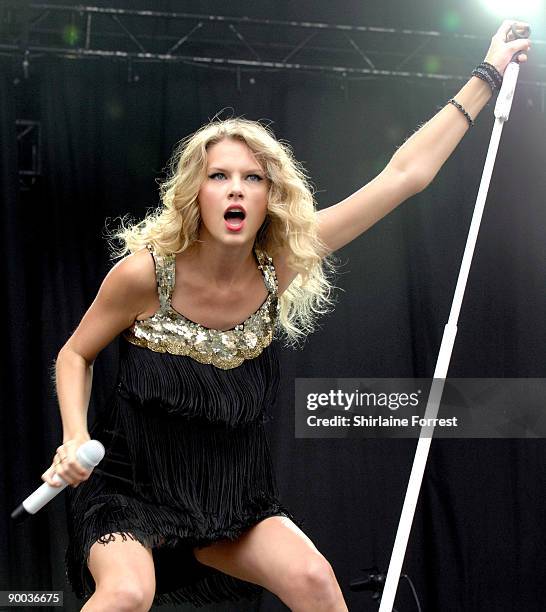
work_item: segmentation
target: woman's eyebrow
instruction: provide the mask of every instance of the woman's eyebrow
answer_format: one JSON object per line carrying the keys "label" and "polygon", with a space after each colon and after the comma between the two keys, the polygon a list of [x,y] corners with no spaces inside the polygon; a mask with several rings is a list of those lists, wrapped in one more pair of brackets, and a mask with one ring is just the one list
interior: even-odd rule
{"label": "woman's eyebrow", "polygon": [[[244,171],[247,173],[257,173],[261,174],[265,173],[261,169],[257,168],[251,168]],[[226,172],[228,171],[220,167],[212,166],[210,167],[209,168],[209,172],[214,170],[215,171]]]}

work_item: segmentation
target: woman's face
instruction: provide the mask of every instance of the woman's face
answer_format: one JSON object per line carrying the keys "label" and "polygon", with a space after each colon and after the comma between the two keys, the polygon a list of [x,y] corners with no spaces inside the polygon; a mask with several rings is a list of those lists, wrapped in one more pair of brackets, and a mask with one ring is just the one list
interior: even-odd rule
{"label": "woman's face", "polygon": [[266,218],[269,184],[264,171],[246,144],[238,140],[227,138],[207,148],[207,175],[198,193],[198,203],[200,208],[201,222],[199,239],[205,241],[215,240],[225,244],[253,244],[257,233]]}

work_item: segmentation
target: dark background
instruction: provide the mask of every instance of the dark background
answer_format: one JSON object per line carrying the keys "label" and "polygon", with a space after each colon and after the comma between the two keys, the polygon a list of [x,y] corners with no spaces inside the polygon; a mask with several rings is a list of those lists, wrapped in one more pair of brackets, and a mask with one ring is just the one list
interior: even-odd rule
{"label": "dark background", "polygon": [[[319,209],[338,202],[373,178],[407,137],[459,89],[463,82],[381,76],[345,82],[330,75],[281,70],[241,72],[186,64],[138,63],[133,68],[139,79],[128,82],[127,62],[108,58],[79,60],[44,55],[33,58],[25,79],[21,57],[1,55],[0,116],[2,215],[0,248],[4,280],[3,405],[0,414],[0,497],[3,509],[0,527],[0,590],[64,590],[66,610],[80,610],[64,576],[65,518],[62,494],[24,525],[12,526],[8,513],[36,488],[62,439],[61,421],[50,376],[55,357],[86,311],[111,264],[103,235],[106,220],[128,212],[138,219],[159,203],[157,183],[176,142],[218,113],[270,119],[277,137],[288,140],[314,180]],[[493,103],[489,104],[427,191],[416,195],[339,252],[337,310],[322,320],[320,329],[308,338],[303,351],[282,349],[282,386],[269,431],[283,501],[306,523],[306,533],[333,565],[351,612],[378,609],[368,594],[350,592],[349,581],[374,564],[387,570],[416,440],[294,439],[294,378],[299,377],[431,377],[447,319],[493,123]],[[546,608],[544,500],[545,446],[543,440],[433,440],[403,571],[413,579],[424,611],[538,611]],[[522,68],[509,122],[505,126],[462,309],[449,377],[544,377],[546,328],[545,187],[546,122],[543,87],[536,85],[539,64],[545,64],[544,47],[536,44],[529,63]],[[482,35],[470,52],[463,40],[456,42],[464,75],[483,59],[491,36],[503,20],[470,3],[430,2],[239,2],[231,6],[216,2],[130,2],[131,8],[139,8],[448,31],[447,12],[455,10],[459,17],[458,31]],[[41,175],[33,182],[18,176],[24,149],[16,134],[16,119],[36,120],[41,126]],[[117,342],[113,342],[96,360],[89,424],[107,395],[116,375]],[[265,593],[259,605],[211,606],[206,610],[286,610],[275,596]],[[408,584],[402,580],[395,605],[400,612],[416,610]],[[396,44],[385,37],[376,54],[396,52]],[[545,39],[543,21],[534,28],[533,38]],[[129,7],[127,2],[93,2],[102,6]]]}

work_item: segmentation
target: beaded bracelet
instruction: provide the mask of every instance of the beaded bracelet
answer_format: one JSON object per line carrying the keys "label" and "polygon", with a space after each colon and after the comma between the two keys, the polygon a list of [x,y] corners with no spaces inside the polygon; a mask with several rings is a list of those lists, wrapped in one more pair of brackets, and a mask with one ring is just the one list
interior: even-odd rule
{"label": "beaded bracelet", "polygon": [[463,113],[469,124],[469,128],[474,126],[474,122],[468,113],[464,108],[462,105],[452,98],[447,101],[452,104]]}
{"label": "beaded bracelet", "polygon": [[496,83],[496,87],[500,90],[503,82],[503,77],[495,66],[489,63],[484,61],[478,67],[482,68],[492,75]]}
{"label": "beaded bracelet", "polygon": [[475,76],[488,83],[493,93],[498,92],[502,86],[503,78],[499,71],[491,64],[485,61],[480,64],[472,71],[471,75]]}

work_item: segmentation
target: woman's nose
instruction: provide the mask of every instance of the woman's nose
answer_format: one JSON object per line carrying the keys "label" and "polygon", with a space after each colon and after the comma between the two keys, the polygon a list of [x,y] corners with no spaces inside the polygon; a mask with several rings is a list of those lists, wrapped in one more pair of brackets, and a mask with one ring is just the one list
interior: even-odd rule
{"label": "woman's nose", "polygon": [[241,195],[242,195],[242,184],[239,178],[233,178],[229,187],[229,191],[230,195],[235,197]]}

